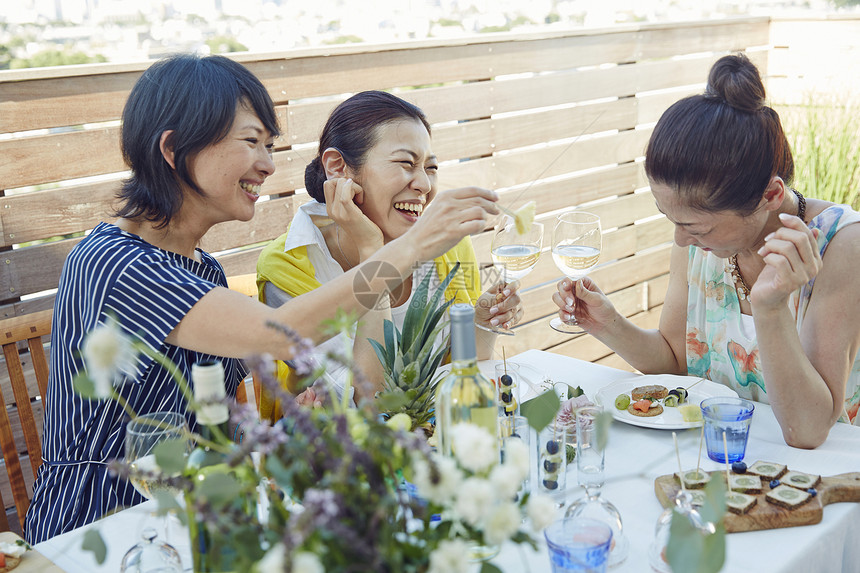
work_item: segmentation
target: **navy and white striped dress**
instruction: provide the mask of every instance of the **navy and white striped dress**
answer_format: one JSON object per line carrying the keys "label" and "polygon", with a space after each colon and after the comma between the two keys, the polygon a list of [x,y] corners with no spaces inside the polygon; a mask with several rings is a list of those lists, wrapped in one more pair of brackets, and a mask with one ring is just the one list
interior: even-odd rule
{"label": "navy and white striped dress", "polygon": [[[25,520],[25,537],[34,544],[91,522],[115,508],[131,506],[145,501],[127,481],[110,476],[106,466],[107,461],[124,456],[124,437],[128,416],[115,400],[87,400],[74,393],[72,379],[83,369],[82,348],[85,335],[112,315],[124,331],[170,358],[190,381],[191,366],[197,361],[216,358],[164,343],[167,336],[195,304],[216,285],[226,286],[226,277],[220,264],[204,251],[198,251],[202,262],[160,249],[111,224],[101,223],[70,253],[64,265],[55,302],[52,328],[50,380],[46,399],[43,438],[43,460],[34,485],[34,495]],[[117,390],[137,414],[168,410],[183,413],[193,429],[197,423],[168,372],[150,358],[137,356],[133,374]],[[244,365],[238,360],[221,358],[226,374],[228,396],[234,396],[237,384],[245,375]]]}

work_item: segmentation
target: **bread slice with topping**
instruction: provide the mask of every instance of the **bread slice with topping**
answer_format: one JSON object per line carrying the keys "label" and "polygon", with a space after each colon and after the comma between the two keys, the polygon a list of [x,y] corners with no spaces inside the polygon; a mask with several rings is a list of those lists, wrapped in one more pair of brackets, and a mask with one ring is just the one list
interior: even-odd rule
{"label": "bread slice with topping", "polygon": [[807,474],[805,473],[794,471],[789,471],[781,477],[781,482],[786,485],[794,487],[803,490],[816,487],[820,483],[821,479],[820,475]]}
{"label": "bread slice with topping", "polygon": [[760,476],[748,475],[729,474],[729,485],[731,490],[746,493],[761,493],[762,489],[762,484]]}
{"label": "bread slice with topping", "polygon": [[668,394],[668,390],[665,386],[659,385],[647,385],[645,386],[635,387],[631,392],[631,397],[634,402],[639,400],[646,399],[654,401],[664,399]]}
{"label": "bread slice with topping", "polygon": [[747,473],[760,476],[763,479],[768,481],[779,478],[786,472],[787,468],[785,465],[762,461],[757,461],[747,468]]}
{"label": "bread slice with topping", "polygon": [[709,483],[711,476],[709,473],[703,470],[692,470],[683,472],[683,474],[675,473],[675,477],[680,481],[683,479],[684,486],[689,489],[700,489],[705,487]]}
{"label": "bread slice with topping", "polygon": [[789,509],[793,509],[798,507],[809,501],[812,497],[810,493],[789,486],[781,483],[780,485],[768,492],[765,496],[767,501],[775,505]]}
{"label": "bread slice with topping", "polygon": [[727,509],[732,512],[738,514],[744,514],[750,511],[751,508],[756,505],[757,501],[756,497],[744,493],[734,492],[729,492],[726,497],[726,501]]}

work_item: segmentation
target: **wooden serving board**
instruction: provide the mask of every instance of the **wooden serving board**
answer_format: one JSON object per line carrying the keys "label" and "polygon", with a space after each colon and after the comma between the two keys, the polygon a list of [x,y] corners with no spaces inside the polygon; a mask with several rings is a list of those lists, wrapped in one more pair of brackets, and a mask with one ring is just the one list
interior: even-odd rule
{"label": "wooden serving board", "polygon": [[[822,520],[824,506],[834,503],[860,501],[860,473],[854,472],[822,478],[821,483],[816,487],[817,495],[804,504],[794,509],[783,508],[766,501],[765,496],[770,489],[768,482],[763,480],[763,491],[759,494],[750,494],[757,498],[757,502],[747,514],[739,515],[728,511],[723,519],[728,533],[770,529],[815,524]],[[680,489],[680,485],[674,475],[664,475],[655,479],[655,492],[661,504],[666,508],[674,504],[673,500]],[[712,479],[721,479],[725,482],[725,472],[721,471],[710,472]]]}
{"label": "wooden serving board", "polygon": [[[21,556],[21,560],[17,567],[14,568],[12,573],[63,573],[65,571],[34,549],[27,551]],[[14,543],[22,538],[10,531],[0,532],[0,541],[10,543]]]}

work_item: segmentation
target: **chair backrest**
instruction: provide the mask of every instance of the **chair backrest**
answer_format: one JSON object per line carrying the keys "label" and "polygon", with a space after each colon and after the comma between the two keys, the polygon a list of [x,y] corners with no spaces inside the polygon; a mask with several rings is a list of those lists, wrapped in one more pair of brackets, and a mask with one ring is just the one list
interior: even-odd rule
{"label": "chair backrest", "polygon": [[[0,503],[4,507],[0,514],[0,530],[9,530],[10,526],[5,510],[8,501],[4,500],[2,493],[10,488],[19,523],[23,524],[30,500],[33,479],[41,463],[41,438],[43,406],[47,390],[48,376],[48,362],[42,338],[51,332],[52,309],[26,315],[0,320],[0,340],[5,360],[5,372],[0,371],[0,398],[3,406],[0,410],[0,440],[9,486],[4,485],[5,479],[0,479]],[[22,468],[21,457],[29,460],[29,469]],[[23,352],[18,343],[25,341],[29,352]],[[38,424],[34,415],[34,406],[38,415]]]}
{"label": "chair backrest", "polygon": [[235,275],[227,277],[228,287],[232,290],[236,291],[251,297],[257,298],[258,291],[256,283],[256,273],[248,273],[250,274]]}

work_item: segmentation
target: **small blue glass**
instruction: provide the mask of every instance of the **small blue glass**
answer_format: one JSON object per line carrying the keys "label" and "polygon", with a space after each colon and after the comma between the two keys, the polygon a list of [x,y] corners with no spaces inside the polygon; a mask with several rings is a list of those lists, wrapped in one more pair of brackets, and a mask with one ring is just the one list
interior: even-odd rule
{"label": "small blue glass", "polygon": [[[744,457],[749,434],[749,430],[754,410],[754,402],[742,398],[721,396],[709,398],[702,401],[700,405],[704,421],[704,433],[708,457],[716,462],[725,463],[727,454],[729,463],[741,461]],[[722,439],[725,432],[725,447]]]}
{"label": "small blue glass", "polygon": [[609,525],[594,519],[575,517],[555,521],[544,532],[549,554],[552,573],[605,573],[607,568],[612,537],[612,531]]}

